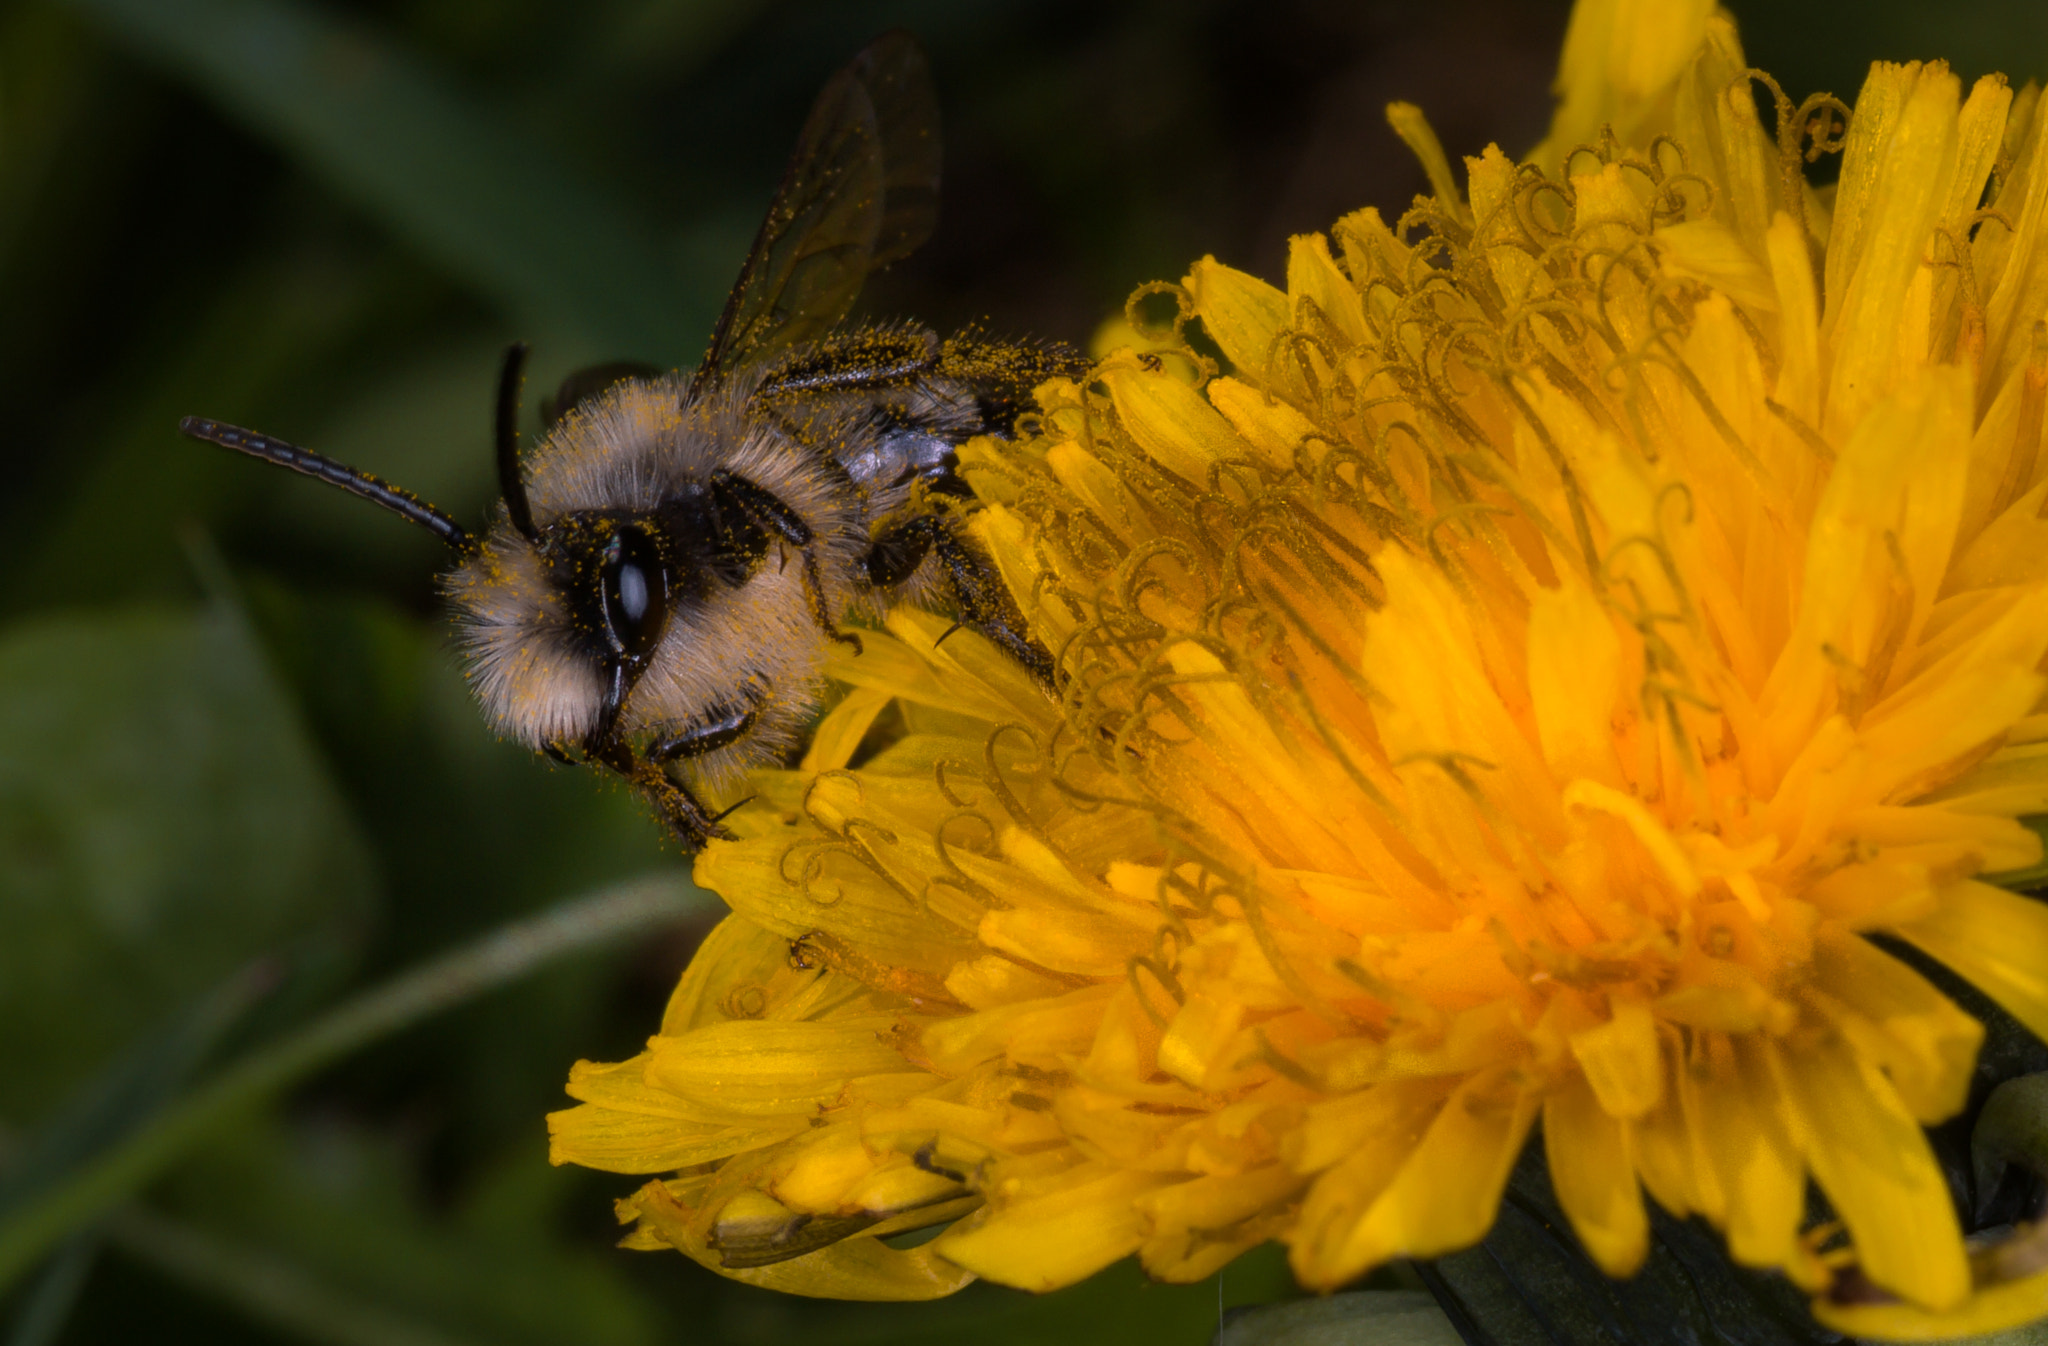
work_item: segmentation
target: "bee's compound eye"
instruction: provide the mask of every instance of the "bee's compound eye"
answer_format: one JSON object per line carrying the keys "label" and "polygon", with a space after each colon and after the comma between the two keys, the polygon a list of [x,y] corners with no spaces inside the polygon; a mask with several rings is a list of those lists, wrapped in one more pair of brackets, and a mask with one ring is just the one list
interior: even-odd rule
{"label": "bee's compound eye", "polygon": [[658,644],[667,616],[667,575],[658,548],[645,531],[627,524],[616,531],[605,547],[601,572],[603,612],[612,644],[619,653],[632,658],[644,657]]}

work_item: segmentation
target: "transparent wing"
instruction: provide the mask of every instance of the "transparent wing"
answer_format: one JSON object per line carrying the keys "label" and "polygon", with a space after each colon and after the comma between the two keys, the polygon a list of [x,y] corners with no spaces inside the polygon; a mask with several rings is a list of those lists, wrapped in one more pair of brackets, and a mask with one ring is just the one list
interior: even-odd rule
{"label": "transparent wing", "polygon": [[941,155],[937,109],[925,55],[908,33],[893,32],[878,38],[828,81],[810,110],[780,186],[718,324],[692,392],[715,376],[821,335],[845,316],[868,274],[910,253],[930,235],[935,220]]}

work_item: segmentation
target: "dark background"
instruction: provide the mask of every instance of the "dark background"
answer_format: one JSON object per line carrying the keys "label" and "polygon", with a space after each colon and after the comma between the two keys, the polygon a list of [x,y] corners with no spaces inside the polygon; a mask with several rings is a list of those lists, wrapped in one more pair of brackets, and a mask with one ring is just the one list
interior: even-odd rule
{"label": "dark background", "polygon": [[[534,342],[533,391],[579,365],[615,355],[693,364],[817,86],[873,34],[903,25],[928,46],[948,124],[941,228],[923,252],[869,286],[869,310],[1083,342],[1134,286],[1207,254],[1277,279],[1287,238],[1367,203],[1396,214],[1425,183],[1380,114],[1391,98],[1421,103],[1451,154],[1529,147],[1543,132],[1566,6],[1549,0],[1170,2],[570,0],[8,0],[0,5],[0,856],[0,1161],[52,1130],[253,958],[285,971],[219,1049],[225,1056],[316,1015],[324,1003],[551,901],[679,862],[626,795],[490,739],[453,673],[434,599],[435,542],[358,502],[176,437],[189,412],[260,426],[385,475],[475,521],[492,502],[488,405],[503,344]],[[984,1341],[1206,1340],[1218,1307],[1288,1293],[1274,1250],[1241,1261],[1216,1286],[1149,1287],[1128,1266],[1044,1300],[981,1286],[941,1306],[844,1306],[780,1299],[726,1283],[674,1256],[615,1252],[608,1202],[636,1180],[546,1167],[542,1126],[572,1059],[628,1056],[647,1034],[701,924],[608,956],[585,956],[371,1049],[202,1149],[148,1196],[171,1249],[119,1237],[75,1249],[82,1290],[54,1317],[0,1303],[1,1341],[554,1343],[951,1341],[972,1324]],[[2048,8],[2016,0],[1736,6],[1751,56],[1792,92],[1853,94],[1870,59],[1946,55],[1967,75],[2048,71]]]}

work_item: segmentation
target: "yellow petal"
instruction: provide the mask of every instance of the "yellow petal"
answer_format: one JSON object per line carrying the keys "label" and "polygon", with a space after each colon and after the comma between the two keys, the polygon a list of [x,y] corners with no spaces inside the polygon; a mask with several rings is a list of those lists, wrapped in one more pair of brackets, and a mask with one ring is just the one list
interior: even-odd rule
{"label": "yellow petal", "polygon": [[1286,328],[1291,317],[1287,296],[1262,280],[1223,265],[1210,256],[1195,265],[1183,280],[1208,333],[1240,373],[1260,381],[1269,381],[1276,340]]}
{"label": "yellow petal", "polygon": [[937,1022],[925,1029],[921,1045],[937,1069],[951,1073],[963,1073],[977,1063],[1007,1054],[1011,1060],[1061,1067],[1063,1055],[1084,1055],[1095,1034],[1104,1005],[1116,991],[1114,985],[1084,987],[1061,996],[998,1007]]}
{"label": "yellow petal", "polygon": [[1896,933],[1977,986],[2040,1038],[2048,1039],[2048,977],[2039,954],[2048,947],[2048,905],[1989,885],[1968,882],[1946,890],[1937,910],[1920,920],[1897,928]]}
{"label": "yellow petal", "polygon": [[1815,938],[1814,984],[1852,1013],[1837,1021],[1861,1055],[1884,1070],[1902,1102],[1918,1121],[1930,1125],[1948,1119],[1964,1107],[1984,1028],[1911,968],[1850,933],[1825,929]]}
{"label": "yellow petal", "polygon": [[1136,930],[1129,923],[1087,913],[1059,909],[1048,904],[1028,908],[989,912],[978,929],[981,942],[991,949],[1010,954],[1049,971],[1099,976],[1121,976],[1128,959],[1146,949],[1149,932]]}
{"label": "yellow petal", "polygon": [[1536,1114],[1536,1098],[1503,1079],[1480,1076],[1462,1086],[1437,1114],[1423,1138],[1343,1240],[1334,1264],[1358,1272],[1397,1256],[1431,1257],[1466,1247],[1482,1238],[1491,1224],[1512,1166]]}
{"label": "yellow petal", "polygon": [[706,936],[671,996],[662,1019],[661,1034],[673,1037],[705,1024],[733,1018],[762,1016],[770,1007],[767,988],[788,973],[788,942],[742,918],[727,916]]}
{"label": "yellow petal", "polygon": [[1003,582],[1019,610],[1048,652],[1058,652],[1070,640],[1075,625],[1071,607],[1042,591],[1037,582],[1042,572],[1035,564],[1039,555],[1030,544],[1026,523],[1005,506],[993,504],[970,519],[970,531],[986,555],[993,558]]}
{"label": "yellow petal", "polygon": [[1713,0],[1581,0],[1571,11],[1556,88],[1561,100],[1546,140],[1529,156],[1531,161],[1555,173],[1572,147],[1596,141],[1603,125],[1610,125],[1628,142],[1649,138],[1642,134],[1660,114],[1667,115],[1673,86],[1702,43]]}
{"label": "yellow petal", "polygon": [[[1773,214],[1764,240],[1780,316],[1781,367],[1775,398],[1806,426],[1817,431],[1820,419],[1819,296],[1805,233],[1789,214],[1780,211]],[[1799,447],[1812,451],[1802,442]]]}
{"label": "yellow petal", "polygon": [[1572,1035],[1570,1044],[1586,1083],[1604,1111],[1616,1119],[1628,1120],[1645,1116],[1661,1103],[1666,1070],[1651,1011],[1638,1002],[1618,1001],[1608,1022]]}
{"label": "yellow petal", "polygon": [[1946,1184],[1921,1131],[1877,1069],[1858,1060],[1843,1041],[1834,1038],[1795,1052],[1777,1044],[1767,1044],[1777,1089],[1793,1106],[1798,1142],[1810,1170],[1848,1228],[1862,1269],[1875,1284],[1924,1307],[1941,1311],[1959,1305],[1969,1292],[1969,1276],[1954,1208]]}
{"label": "yellow petal", "polygon": [[1947,1341],[1962,1337],[1986,1337],[2036,1325],[2036,1332],[2001,1340],[2023,1343],[2038,1335],[2038,1323],[2048,1316],[2048,1270],[1980,1289],[1964,1305],[1938,1313],[1904,1303],[1839,1304],[1823,1296],[1812,1302],[1813,1317],[1822,1325],[1857,1339],[1902,1342]]}
{"label": "yellow petal", "polygon": [[907,900],[900,890],[861,881],[873,872],[843,850],[821,847],[808,850],[746,846],[712,846],[701,853],[694,872],[699,883],[725,894],[738,914],[784,940],[785,959],[789,942],[823,930],[851,948],[865,949],[870,956],[942,978],[955,962],[978,952],[971,925],[963,928],[945,919],[936,902],[921,907],[915,895]]}
{"label": "yellow petal", "polygon": [[[1211,1276],[1222,1263],[1245,1249],[1244,1224],[1283,1205],[1308,1181],[1285,1167],[1271,1164],[1248,1172],[1212,1175],[1151,1191],[1137,1197],[1135,1204],[1153,1223],[1139,1254],[1149,1274],[1170,1283],[1187,1283]],[[1264,1241],[1257,1233],[1249,1241]]]}
{"label": "yellow petal", "polygon": [[1746,307],[1769,313],[1777,309],[1777,294],[1771,278],[1758,258],[1750,253],[1736,234],[1714,219],[1681,222],[1658,230],[1654,237],[1664,269],[1674,275],[1693,278],[1705,282]]}
{"label": "yellow petal", "polygon": [[721,1126],[643,1112],[621,1110],[588,1104],[547,1114],[551,1164],[572,1163],[608,1172],[635,1174],[667,1172],[733,1155],[801,1132],[808,1123],[802,1118]]}
{"label": "yellow petal", "polygon": [[1586,777],[1612,785],[1620,783],[1619,764],[1614,756],[1613,715],[1620,692],[1620,646],[1611,619],[1588,588],[1572,579],[1557,588],[1540,590],[1531,605],[1528,634],[1529,691],[1543,753],[1561,779]]}
{"label": "yellow petal", "polygon": [[1220,414],[1196,390],[1164,373],[1126,366],[1103,369],[1100,378],[1110,393],[1124,424],[1138,444],[1160,464],[1197,487],[1207,488],[1212,464],[1244,456],[1243,445]]}
{"label": "yellow petal", "polygon": [[[1835,353],[1822,429],[1831,438],[1855,425],[1907,368],[1899,343],[1901,328],[1925,320],[1925,311],[1908,315],[1906,307],[1957,164],[1956,119],[1961,85],[1944,67],[1909,68],[1897,76],[1897,121],[1880,130],[1865,128],[1860,97],[1843,162],[1834,227],[1854,240],[1839,270],[1833,237],[1828,258],[1826,332],[1833,338]],[[1891,90],[1894,84],[1874,68],[1870,83]]]}
{"label": "yellow petal", "polygon": [[1290,1166],[1305,1172],[1328,1162],[1334,1151],[1343,1158],[1317,1176],[1289,1238],[1291,1267],[1304,1285],[1314,1289],[1333,1289],[1355,1278],[1371,1265],[1372,1247],[1359,1245],[1356,1234],[1363,1219],[1400,1173],[1443,1108],[1448,1092],[1441,1085],[1455,1082],[1399,1081],[1323,1107],[1321,1134],[1308,1133],[1290,1155]]}
{"label": "yellow petal", "polygon": [[986,1278],[1022,1289],[1043,1291],[1069,1284],[1137,1250],[1143,1239],[1145,1220],[1134,1200],[1171,1180],[1162,1176],[1139,1172],[1093,1170],[1069,1174],[1050,1191],[1003,1203],[983,1216],[963,1221],[928,1245],[939,1256]]}
{"label": "yellow petal", "polygon": [[1297,452],[1323,438],[1322,432],[1299,410],[1235,378],[1220,376],[1211,380],[1204,390],[1212,404],[1229,420],[1232,429],[1273,468],[1283,469],[1295,466]]}
{"label": "yellow petal", "polygon": [[948,974],[945,983],[947,989],[957,1000],[973,1009],[984,1009],[1036,1000],[1055,994],[1066,988],[1060,981],[1024,966],[1011,957],[990,955],[958,963]]}
{"label": "yellow petal", "polygon": [[1221,1000],[1203,995],[1192,995],[1173,1017],[1157,1049],[1160,1068],[1198,1088],[1206,1085],[1211,1068],[1224,1064],[1225,1055],[1234,1044],[1245,1006],[1233,1000]]}
{"label": "yellow petal", "polygon": [[[1832,330],[1850,282],[1877,227],[1887,149],[1897,131],[1905,106],[1920,82],[1922,67],[1919,62],[1901,63],[1882,61],[1874,63],[1855,99],[1844,148],[1830,232],[1827,238],[1823,290],[1828,302],[1828,327]],[[1938,149],[1941,138],[1938,132],[1928,140]],[[1916,186],[1923,189],[1932,186],[1924,181]]]}
{"label": "yellow petal", "polygon": [[706,1025],[680,1037],[652,1039],[646,1075],[648,1083],[686,1100],[699,1115],[746,1117],[807,1112],[839,1095],[849,1078],[905,1072],[909,1067],[900,1053],[885,1039],[893,1021],[883,1018],[849,1022],[738,1021]]}
{"label": "yellow petal", "polygon": [[[1302,1124],[1288,1135],[1282,1145],[1287,1162],[1299,1172],[1315,1173],[1368,1151],[1376,1153],[1404,1151],[1419,1139],[1425,1127],[1457,1083],[1454,1077],[1397,1078],[1368,1089],[1313,1104],[1305,1110]],[[1354,1174],[1343,1185],[1358,1187]]]}
{"label": "yellow petal", "polygon": [[857,688],[846,696],[819,724],[802,761],[801,768],[806,771],[836,770],[845,767],[881,712],[894,698],[890,693],[874,688]]}
{"label": "yellow petal", "polygon": [[1543,1135],[1552,1188],[1590,1258],[1610,1277],[1628,1277],[1640,1268],[1648,1250],[1648,1219],[1631,1159],[1628,1132],[1601,1104],[1583,1080],[1568,1081],[1545,1099],[1543,1114]]}
{"label": "yellow petal", "polygon": [[1983,283],[1992,289],[1986,307],[1987,335],[1986,393],[1994,393],[2018,372],[2028,358],[2032,325],[2048,308],[2048,194],[2048,117],[2039,116],[2038,103],[2031,126],[2015,118],[2015,126],[2026,128],[2027,140],[2021,147],[2021,172],[2002,189],[1994,206],[2018,226],[2010,233],[2000,230],[1996,239],[1986,239],[1977,251],[1984,270]]}
{"label": "yellow petal", "polygon": [[1881,406],[1855,424],[1818,506],[1809,531],[1797,625],[1762,697],[1762,712],[1782,734],[1811,738],[1818,719],[1842,689],[1858,712],[1879,697],[1896,651],[1919,629],[1940,590],[1963,500],[1969,415],[1968,380],[1965,371],[1948,368],[1923,371],[1883,398]]}
{"label": "yellow petal", "polygon": [[1337,267],[1323,234],[1298,235],[1289,242],[1288,295],[1298,312],[1296,322],[1310,332],[1322,331],[1317,322],[1310,320],[1311,313],[1347,343],[1365,340],[1368,332],[1359,291]]}
{"label": "yellow petal", "polygon": [[1827,1274],[1798,1237],[1805,1213],[1805,1175],[1786,1112],[1761,1051],[1755,1042],[1737,1037],[1716,1055],[1714,1076],[1701,1093],[1702,1115],[1700,1129],[1703,1146],[1718,1170],[1726,1196],[1726,1219],[1730,1256],[1751,1266],[1784,1268],[1797,1283],[1817,1290]]}
{"label": "yellow petal", "polygon": [[1745,250],[1760,257],[1762,235],[1774,211],[1785,209],[1777,149],[1759,122],[1749,70],[1733,21],[1723,10],[1706,18],[1698,52],[1678,81],[1672,118],[1678,138],[1688,145],[1695,171],[1704,170],[1717,187],[1714,215],[1726,222]]}

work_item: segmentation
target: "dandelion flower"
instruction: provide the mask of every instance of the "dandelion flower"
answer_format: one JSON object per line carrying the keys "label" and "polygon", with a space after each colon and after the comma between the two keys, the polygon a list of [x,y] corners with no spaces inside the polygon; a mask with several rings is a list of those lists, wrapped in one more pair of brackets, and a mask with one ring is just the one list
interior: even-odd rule
{"label": "dandelion flower", "polygon": [[[1292,243],[1284,291],[1207,259],[1173,287],[1174,331],[1039,393],[1044,413],[1019,443],[970,445],[978,533],[1060,671],[1057,693],[941,617],[901,610],[835,671],[849,687],[799,770],[767,773],[697,872],[735,911],[695,957],[648,1052],[618,1065],[579,1064],[554,1127],[556,1159],[656,1177],[621,1205],[632,1247],[673,1247],[732,1276],[801,1293],[890,1299],[946,1294],[974,1276],[1047,1290],[1134,1253],[1154,1277],[1188,1282],[1275,1238],[1306,1286],[1338,1288],[1391,1258],[1445,1255],[1486,1235],[1516,1155],[1538,1130],[1558,1199],[1591,1259],[1624,1277],[1647,1255],[1646,1197],[1719,1228],[1736,1262],[1783,1271],[1844,1332],[1907,1337],[1976,1332],[2048,1314],[2048,1287],[2024,1258],[1971,1257],[1923,1129],[1962,1108],[1982,1030],[1895,951],[1921,950],[2048,1036],[2048,909],[1984,881],[2041,858],[2020,816],[2048,811],[2048,482],[2040,447],[2048,378],[2048,115],[1995,76],[1968,89],[1940,63],[1876,66],[1854,104],[1789,101],[1744,62],[1730,19],[1704,6],[1584,0],[1570,25],[1554,134],[1523,164],[1491,149],[1454,170],[1416,109],[1391,110],[1435,188],[1394,225],[1369,208]],[[1815,192],[1803,164],[1838,151],[1839,186]],[[1214,366],[1178,339],[1194,323],[1228,361]],[[901,1250],[883,1236],[941,1223],[936,1239]],[[1807,1226],[1809,1183],[1835,1218]]]}

